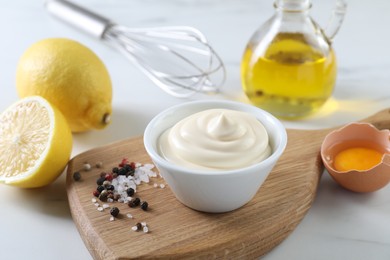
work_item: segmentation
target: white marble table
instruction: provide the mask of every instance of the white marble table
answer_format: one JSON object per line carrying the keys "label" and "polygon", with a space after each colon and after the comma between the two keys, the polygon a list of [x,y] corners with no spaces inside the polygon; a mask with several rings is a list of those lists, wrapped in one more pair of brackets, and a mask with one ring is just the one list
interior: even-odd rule
{"label": "white marble table", "polygon": [[[95,51],[106,64],[112,77],[114,87],[113,122],[107,129],[74,135],[74,147],[72,155],[114,141],[133,136],[141,135],[148,121],[161,110],[184,101],[169,96],[156,87],[123,57],[103,44],[76,31],[49,16],[43,8],[43,1],[15,0],[11,1],[0,0],[0,21],[2,33],[0,44],[0,111],[18,99],[15,88],[15,70],[19,57],[30,44],[47,37],[67,37],[80,41]],[[390,186],[371,194],[355,194],[342,189],[324,172],[314,204],[296,230],[281,244],[264,257],[264,259],[390,259]],[[339,59],[339,74],[333,100],[324,109],[314,116],[301,121],[285,122],[286,127],[310,129],[331,127],[358,120],[390,106],[390,38],[388,32],[390,2],[383,0],[361,1],[351,1],[345,22],[334,44]],[[206,34],[226,63],[228,79],[220,95],[210,97],[199,95],[190,99],[214,98],[247,101],[241,91],[239,75],[239,63],[245,44],[255,29],[273,13],[272,0],[164,0],[114,0],[110,1],[96,0],[80,0],[79,2],[94,9],[123,24],[134,26],[173,25],[189,25],[197,27]],[[31,190],[22,190],[2,185],[0,189],[0,246],[0,259],[87,259],[91,258],[79,235],[70,215],[63,176],[46,188]],[[313,15],[321,25],[326,24],[333,1],[314,1]]]}

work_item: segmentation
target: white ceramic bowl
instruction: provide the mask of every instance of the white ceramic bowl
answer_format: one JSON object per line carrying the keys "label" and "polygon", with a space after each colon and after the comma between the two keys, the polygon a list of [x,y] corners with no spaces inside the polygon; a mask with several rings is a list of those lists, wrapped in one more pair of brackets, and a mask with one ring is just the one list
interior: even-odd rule
{"label": "white ceramic bowl", "polygon": [[[231,211],[244,205],[252,199],[269,174],[286,147],[287,141],[287,136],[285,128],[280,121],[270,114],[256,107],[243,103],[228,101],[195,101],[174,106],[160,113],[150,121],[144,132],[144,144],[147,152],[178,200],[190,208],[201,211],[214,213]],[[221,171],[210,171],[189,169],[171,163],[164,159],[158,152],[158,141],[161,134],[182,119],[197,112],[215,108],[230,109],[249,113],[255,116],[264,126],[268,133],[272,150],[272,154],[262,162],[240,169]]]}

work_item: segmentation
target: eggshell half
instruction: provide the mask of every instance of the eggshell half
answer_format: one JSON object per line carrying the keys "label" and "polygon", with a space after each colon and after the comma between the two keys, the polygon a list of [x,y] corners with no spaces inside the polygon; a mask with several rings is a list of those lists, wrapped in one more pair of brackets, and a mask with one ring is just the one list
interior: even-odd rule
{"label": "eggshell half", "polygon": [[[321,147],[321,157],[326,168],[333,179],[343,187],[354,192],[370,192],[378,190],[387,185],[390,181],[390,130],[378,130],[373,125],[366,123],[351,123],[342,128],[341,128],[330,133],[325,137]],[[381,162],[372,168],[365,171],[361,171],[353,170],[345,172],[341,172],[334,169],[333,164],[334,157],[341,151],[351,147],[361,146],[363,144],[367,147],[375,149],[383,153],[384,155]]]}

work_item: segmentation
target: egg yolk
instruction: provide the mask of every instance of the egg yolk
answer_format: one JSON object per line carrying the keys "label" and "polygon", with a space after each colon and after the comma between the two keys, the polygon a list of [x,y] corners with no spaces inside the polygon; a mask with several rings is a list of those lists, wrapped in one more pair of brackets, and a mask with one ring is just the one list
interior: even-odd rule
{"label": "egg yolk", "polygon": [[334,161],[334,168],[338,171],[344,171],[357,170],[362,171],[367,170],[373,167],[381,162],[383,154],[374,149],[367,148],[361,147],[356,147],[354,148],[349,148],[342,151],[335,156]]}

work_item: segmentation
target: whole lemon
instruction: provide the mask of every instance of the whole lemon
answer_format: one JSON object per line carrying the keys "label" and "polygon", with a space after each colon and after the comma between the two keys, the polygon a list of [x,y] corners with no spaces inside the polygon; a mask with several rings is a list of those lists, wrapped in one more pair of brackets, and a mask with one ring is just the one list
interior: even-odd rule
{"label": "whole lemon", "polygon": [[62,38],[49,38],[40,41],[29,47],[22,56],[17,67],[16,78],[16,85],[17,91],[20,97],[36,95],[42,96],[61,111],[67,120],[70,127],[73,132],[80,132],[92,129],[100,129],[105,127],[110,121],[110,116],[112,112],[112,87],[109,74],[104,64],[95,53],[85,46],[73,40]]}

